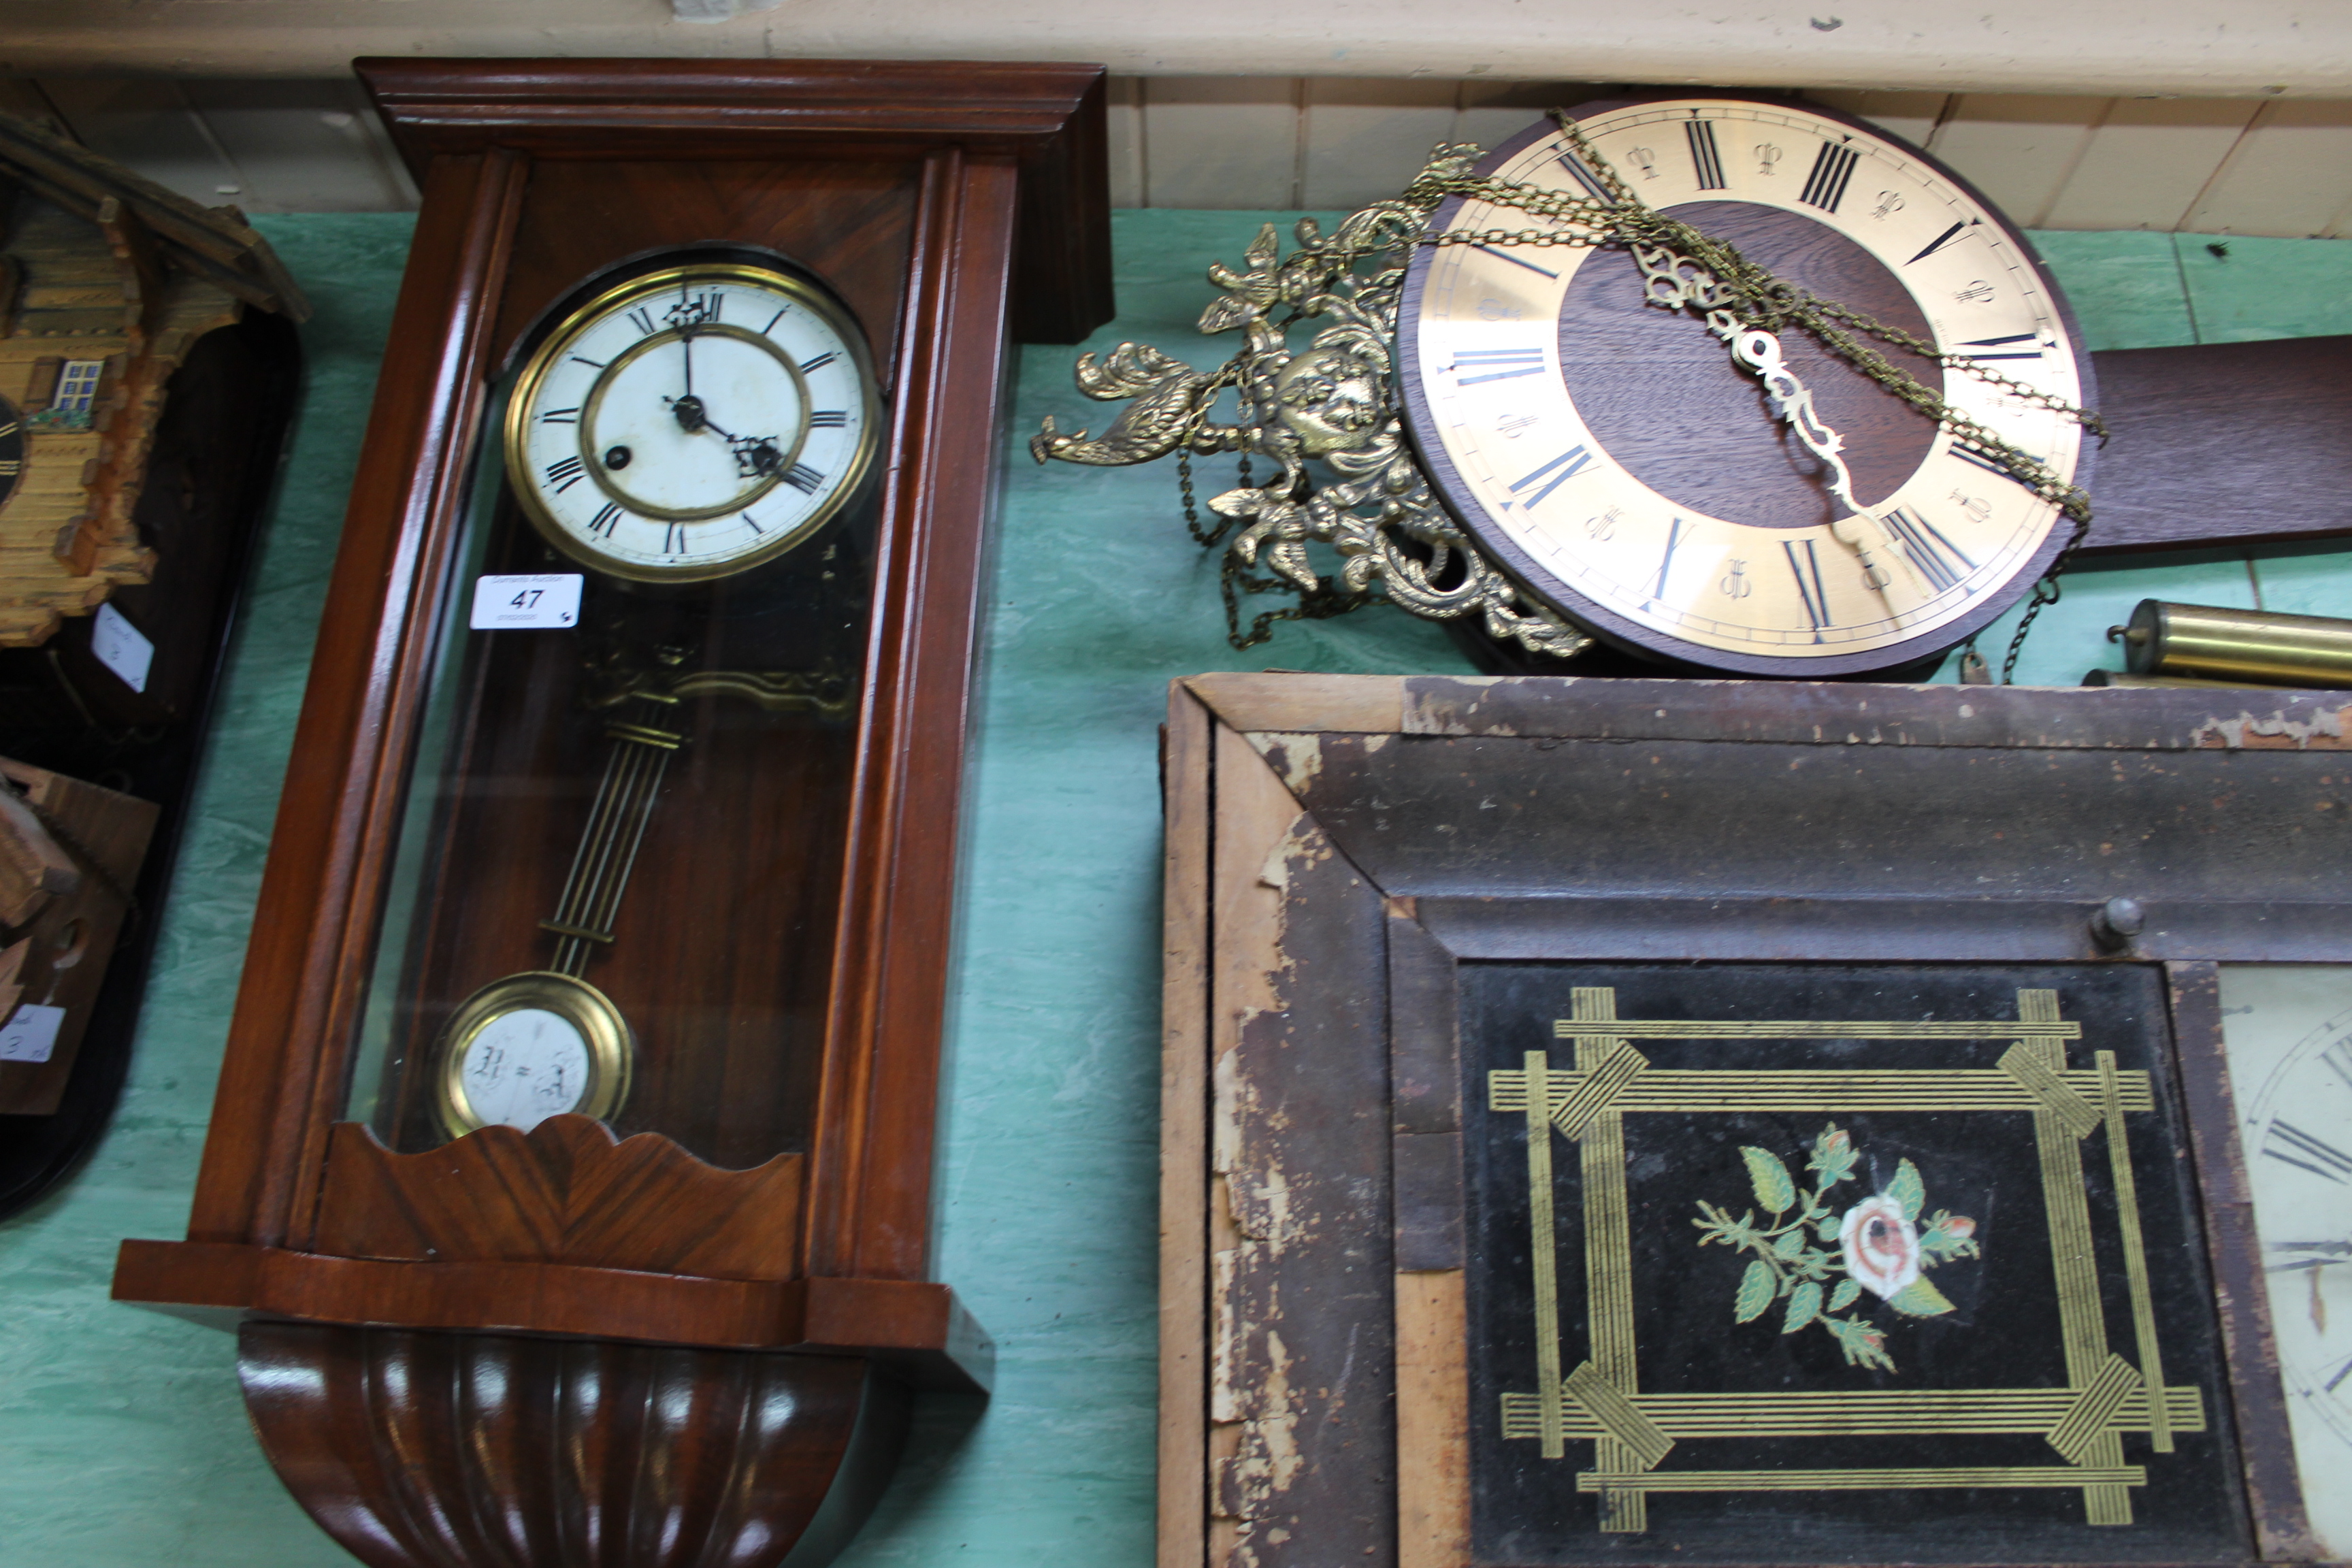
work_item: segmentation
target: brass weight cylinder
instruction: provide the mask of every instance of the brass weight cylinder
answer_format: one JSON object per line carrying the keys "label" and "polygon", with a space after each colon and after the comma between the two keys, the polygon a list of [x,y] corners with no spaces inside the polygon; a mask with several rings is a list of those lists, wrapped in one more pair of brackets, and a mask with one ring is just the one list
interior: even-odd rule
{"label": "brass weight cylinder", "polygon": [[2242,681],[2315,688],[2352,688],[2352,620],[2165,603],[2150,599],[2138,603],[2127,626],[2109,628],[2108,638],[2126,644],[2127,668],[2131,675]]}

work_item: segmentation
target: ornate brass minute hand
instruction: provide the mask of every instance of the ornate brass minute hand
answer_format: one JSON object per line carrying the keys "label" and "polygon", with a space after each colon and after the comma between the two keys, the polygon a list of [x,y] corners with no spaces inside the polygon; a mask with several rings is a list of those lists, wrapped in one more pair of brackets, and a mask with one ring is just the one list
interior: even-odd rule
{"label": "ornate brass minute hand", "polygon": [[1857,554],[1866,583],[1874,589],[1885,590],[1891,579],[1874,558],[1874,546],[1884,546],[1910,570],[1879,520],[1864,510],[1853,496],[1851,477],[1842,456],[1843,437],[1817,416],[1811,392],[1787,365],[1777,335],[1760,329],[1742,326],[1726,334],[1736,363],[1759,375],[1777,416],[1783,419],[1829,470],[1827,488],[1850,514],[1832,521],[1832,533]]}
{"label": "ornate brass minute hand", "polygon": [[1889,536],[1882,521],[1860,509],[1852,493],[1851,477],[1842,457],[1843,437],[1818,416],[1810,390],[1786,363],[1779,340],[1771,331],[1744,325],[1732,310],[1729,293],[1709,269],[1667,247],[1637,244],[1630,247],[1644,277],[1645,303],[1670,310],[1689,310],[1704,313],[1708,329],[1729,345],[1735,363],[1760,376],[1777,416],[1786,420],[1831,472],[1830,492],[1851,513],[1831,524],[1832,534],[1857,554],[1867,584],[1883,592],[1891,580],[1875,561],[1874,546],[1885,546],[1918,586],[1916,573]]}

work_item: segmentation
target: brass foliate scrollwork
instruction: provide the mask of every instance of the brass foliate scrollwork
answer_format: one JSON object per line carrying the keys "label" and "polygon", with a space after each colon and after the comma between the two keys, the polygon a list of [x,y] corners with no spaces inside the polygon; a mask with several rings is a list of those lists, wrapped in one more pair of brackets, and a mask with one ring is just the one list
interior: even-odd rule
{"label": "brass foliate scrollwork", "polygon": [[[1080,355],[1076,379],[1090,398],[1127,402],[1100,437],[1060,431],[1049,416],[1030,444],[1033,457],[1106,467],[1232,452],[1273,459],[1274,474],[1208,499],[1220,522],[1195,536],[1228,545],[1228,629],[1237,647],[1264,640],[1272,619],[1332,613],[1372,602],[1376,585],[1389,600],[1432,619],[1479,616],[1489,634],[1536,652],[1571,657],[1591,640],[1548,610],[1521,604],[1516,586],[1477,552],[1434,496],[1403,437],[1393,353],[1405,251],[1420,239],[1443,194],[1424,176],[1405,196],[1360,208],[1327,237],[1311,217],[1296,226],[1297,250],[1284,258],[1275,225],[1265,226],[1238,269],[1216,263],[1208,277],[1223,292],[1201,315],[1202,333],[1243,332],[1243,347],[1225,365],[1206,373],[1147,345],[1123,342],[1105,356]],[[1274,579],[1241,578],[1247,591],[1286,586],[1309,608],[1259,616],[1250,634],[1242,632],[1234,588],[1242,568],[1264,564]],[[1430,169],[1450,178],[1466,173],[1479,151],[1465,144],[1439,147]],[[1239,416],[1225,424],[1211,416],[1227,387],[1236,393]],[[1339,570],[1326,578],[1309,550],[1326,544],[1339,556]],[[1304,347],[1291,347],[1293,326],[1313,329]]]}
{"label": "brass foliate scrollwork", "polygon": [[[1313,218],[1298,222],[1296,250],[1284,257],[1273,224],[1263,227],[1240,269],[1213,264],[1208,278],[1223,291],[1199,320],[1205,335],[1242,330],[1244,345],[1223,367],[1204,372],[1147,345],[1122,342],[1107,356],[1080,355],[1076,378],[1087,396],[1127,403],[1100,438],[1059,431],[1050,416],[1030,443],[1034,458],[1109,467],[1177,455],[1188,525],[1204,546],[1230,540],[1223,583],[1230,640],[1240,648],[1265,640],[1272,621],[1344,613],[1381,596],[1425,617],[1451,620],[1475,614],[1492,637],[1538,653],[1572,657],[1593,640],[1544,606],[1522,604],[1517,588],[1444,510],[1404,438],[1394,356],[1406,256],[1423,244],[1627,248],[1642,268],[1647,304],[1699,316],[1769,390],[1775,411],[1838,476],[1837,497],[1853,510],[1837,435],[1812,412],[1811,394],[1780,360],[1780,335],[1799,329],[2073,520],[2074,534],[2045,574],[2011,647],[2004,679],[2033,620],[2090,524],[2090,499],[2040,459],[2019,449],[1885,358],[1873,342],[1901,348],[2105,433],[2096,415],[1775,277],[1728,245],[1646,205],[1560,113],[1560,133],[1582,171],[1577,195],[1475,174],[1475,145],[1443,143],[1402,195],[1358,209],[1327,239]],[[1243,455],[1243,486],[1208,500],[1221,521],[1204,530],[1194,514],[1190,458],[1229,452]],[[1433,230],[1433,215],[1454,195],[1520,210],[1540,227]],[[1847,518],[1837,530],[1875,586],[1887,580],[1874,555],[1890,543],[1874,523]],[[1299,596],[1297,608],[1262,614],[1244,635],[1235,589],[1252,593],[1286,589]],[[1318,572],[1310,544],[1328,545],[1341,560],[1332,577]],[[1261,486],[1249,482],[1249,458],[1272,457],[1278,470]],[[1238,417],[1220,424],[1211,415],[1227,388],[1236,394]],[[1303,351],[1289,345],[1294,325],[1315,331]],[[1274,577],[1247,575],[1262,560]]]}

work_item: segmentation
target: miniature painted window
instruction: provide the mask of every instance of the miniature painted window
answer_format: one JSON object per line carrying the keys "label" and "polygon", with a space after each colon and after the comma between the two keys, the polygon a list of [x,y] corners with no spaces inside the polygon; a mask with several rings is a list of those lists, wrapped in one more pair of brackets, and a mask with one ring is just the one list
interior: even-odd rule
{"label": "miniature painted window", "polygon": [[52,406],[59,411],[89,413],[94,403],[104,364],[104,360],[74,360],[66,362],[62,369]]}

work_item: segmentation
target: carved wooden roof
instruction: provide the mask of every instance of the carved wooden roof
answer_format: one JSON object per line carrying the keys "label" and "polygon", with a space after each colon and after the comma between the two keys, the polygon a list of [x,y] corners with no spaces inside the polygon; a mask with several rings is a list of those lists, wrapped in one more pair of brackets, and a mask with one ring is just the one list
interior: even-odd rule
{"label": "carved wooden roof", "polygon": [[0,178],[12,180],[67,211],[95,224],[100,205],[110,196],[135,216],[152,234],[168,262],[253,306],[301,321],[310,314],[308,301],[265,241],[233,206],[205,208],[25,118],[0,111]]}

